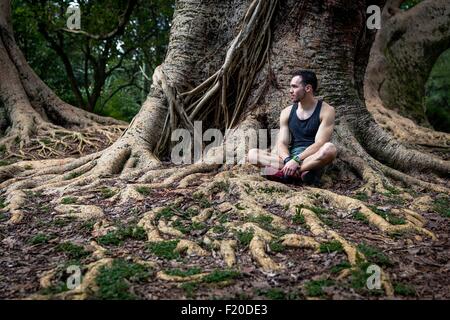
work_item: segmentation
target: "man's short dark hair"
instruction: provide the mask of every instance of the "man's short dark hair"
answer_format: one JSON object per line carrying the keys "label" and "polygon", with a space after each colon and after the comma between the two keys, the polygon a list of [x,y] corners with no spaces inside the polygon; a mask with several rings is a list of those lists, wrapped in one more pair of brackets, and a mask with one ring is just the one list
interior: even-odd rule
{"label": "man's short dark hair", "polygon": [[305,86],[309,84],[310,85],[311,85],[314,92],[316,92],[317,91],[318,83],[316,75],[313,71],[307,70],[296,70],[292,75],[293,77],[297,76],[301,76],[303,85]]}

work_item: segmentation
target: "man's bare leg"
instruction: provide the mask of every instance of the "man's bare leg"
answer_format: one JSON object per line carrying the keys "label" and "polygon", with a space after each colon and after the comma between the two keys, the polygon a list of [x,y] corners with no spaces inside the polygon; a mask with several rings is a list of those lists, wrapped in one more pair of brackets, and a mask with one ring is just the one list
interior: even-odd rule
{"label": "man's bare leg", "polygon": [[304,160],[301,165],[300,172],[303,172],[321,168],[331,163],[336,157],[337,153],[337,149],[332,143],[328,142],[323,145],[318,151]]}
{"label": "man's bare leg", "polygon": [[277,154],[273,153],[269,153],[268,151],[260,149],[251,149],[248,153],[248,162],[259,167],[266,167],[270,166],[275,168],[278,169],[282,169],[284,165],[284,164],[282,160]]}

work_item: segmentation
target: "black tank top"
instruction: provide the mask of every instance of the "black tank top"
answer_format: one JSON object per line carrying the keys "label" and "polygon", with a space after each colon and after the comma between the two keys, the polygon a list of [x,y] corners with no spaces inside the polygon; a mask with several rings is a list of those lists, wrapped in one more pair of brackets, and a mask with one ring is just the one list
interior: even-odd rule
{"label": "black tank top", "polygon": [[315,142],[315,137],[317,132],[320,125],[320,115],[322,104],[322,100],[319,100],[315,109],[313,113],[309,118],[304,120],[300,120],[297,115],[298,103],[294,104],[291,110],[288,121],[288,125],[291,136],[291,140],[289,148],[302,147],[307,147],[311,145]]}

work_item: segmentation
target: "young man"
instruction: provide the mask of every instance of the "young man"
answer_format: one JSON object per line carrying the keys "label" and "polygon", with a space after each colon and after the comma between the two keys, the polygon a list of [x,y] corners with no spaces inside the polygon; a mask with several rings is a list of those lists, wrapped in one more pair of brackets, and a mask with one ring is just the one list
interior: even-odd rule
{"label": "young man", "polygon": [[317,79],[314,72],[305,70],[295,71],[290,84],[290,97],[294,104],[282,110],[280,117],[280,130],[275,149],[270,153],[264,150],[256,149],[251,149],[248,154],[248,159],[251,163],[264,168],[264,175],[275,180],[287,182],[298,182],[300,178],[306,184],[318,184],[320,176],[320,169],[333,161],[336,157],[337,151],[335,146],[330,141],[334,127],[335,111],[333,107],[314,96],[317,89]]}

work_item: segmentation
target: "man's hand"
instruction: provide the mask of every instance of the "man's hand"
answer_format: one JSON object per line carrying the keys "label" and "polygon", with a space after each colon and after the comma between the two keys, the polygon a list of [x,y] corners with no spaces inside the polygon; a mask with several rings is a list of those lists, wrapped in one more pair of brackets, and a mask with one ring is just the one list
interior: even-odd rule
{"label": "man's hand", "polygon": [[286,163],[282,169],[282,172],[286,175],[290,175],[290,176],[294,175],[299,167],[299,164],[294,160],[292,159]]}

